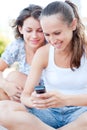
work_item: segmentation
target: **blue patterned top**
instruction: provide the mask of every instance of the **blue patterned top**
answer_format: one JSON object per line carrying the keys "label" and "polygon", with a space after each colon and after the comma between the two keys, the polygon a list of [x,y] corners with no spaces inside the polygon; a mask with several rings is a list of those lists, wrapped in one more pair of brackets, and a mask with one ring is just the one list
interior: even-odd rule
{"label": "blue patterned top", "polygon": [[19,66],[19,72],[21,72],[28,75],[30,69],[30,65],[28,64],[27,64],[26,60],[26,56],[24,43],[23,39],[18,39],[12,42],[12,43],[8,45],[1,57],[9,66],[13,64],[14,62],[18,62]]}

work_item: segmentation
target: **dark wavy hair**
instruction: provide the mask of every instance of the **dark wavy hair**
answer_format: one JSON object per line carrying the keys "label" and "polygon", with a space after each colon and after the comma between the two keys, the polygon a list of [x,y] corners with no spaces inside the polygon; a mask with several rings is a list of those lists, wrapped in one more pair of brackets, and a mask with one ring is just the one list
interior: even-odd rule
{"label": "dark wavy hair", "polygon": [[42,9],[43,8],[37,5],[31,4],[30,5],[22,10],[17,18],[17,19],[12,21],[11,26],[13,28],[15,37],[16,39],[19,38],[23,38],[23,36],[19,31],[18,26],[21,26],[22,28],[24,20],[28,18],[28,17],[32,17],[37,20],[39,20],[39,17],[41,13]]}

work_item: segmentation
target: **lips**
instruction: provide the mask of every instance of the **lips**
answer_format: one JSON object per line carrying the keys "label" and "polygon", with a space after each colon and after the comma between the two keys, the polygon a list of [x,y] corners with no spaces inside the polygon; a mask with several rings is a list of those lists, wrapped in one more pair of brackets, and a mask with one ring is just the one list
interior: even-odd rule
{"label": "lips", "polygon": [[32,40],[31,43],[34,44],[38,44],[39,40]]}
{"label": "lips", "polygon": [[57,43],[53,45],[54,47],[59,49],[60,47],[61,49],[62,43]]}

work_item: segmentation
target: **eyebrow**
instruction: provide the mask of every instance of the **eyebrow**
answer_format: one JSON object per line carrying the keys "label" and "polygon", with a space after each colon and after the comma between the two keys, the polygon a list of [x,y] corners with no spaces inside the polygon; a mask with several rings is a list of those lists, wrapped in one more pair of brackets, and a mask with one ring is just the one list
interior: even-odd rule
{"label": "eyebrow", "polygon": [[[24,28],[33,29],[30,27],[26,27]],[[40,28],[36,28],[38,29],[41,29],[42,30],[41,26]]]}

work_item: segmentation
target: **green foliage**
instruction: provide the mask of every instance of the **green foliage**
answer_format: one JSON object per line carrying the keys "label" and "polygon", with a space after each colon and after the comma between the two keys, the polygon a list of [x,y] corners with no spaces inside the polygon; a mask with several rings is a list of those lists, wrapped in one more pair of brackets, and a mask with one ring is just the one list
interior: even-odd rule
{"label": "green foliage", "polygon": [[3,52],[5,48],[5,44],[3,40],[2,42],[0,39],[0,57]]}
{"label": "green foliage", "polygon": [[1,35],[0,36],[0,57],[1,55],[5,49],[9,41],[10,40],[5,37]]}

